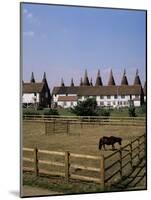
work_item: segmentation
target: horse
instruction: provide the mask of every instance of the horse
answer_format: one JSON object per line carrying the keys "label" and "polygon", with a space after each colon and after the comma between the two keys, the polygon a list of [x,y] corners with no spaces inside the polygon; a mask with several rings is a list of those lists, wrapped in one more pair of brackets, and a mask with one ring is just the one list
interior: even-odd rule
{"label": "horse", "polygon": [[99,150],[101,150],[103,144],[104,151],[105,149],[106,151],[105,146],[106,145],[112,145],[112,150],[115,150],[115,148],[114,144],[117,143],[118,143],[120,146],[122,142],[122,138],[118,137],[110,136],[111,137],[102,136],[104,137],[100,138],[99,143]]}

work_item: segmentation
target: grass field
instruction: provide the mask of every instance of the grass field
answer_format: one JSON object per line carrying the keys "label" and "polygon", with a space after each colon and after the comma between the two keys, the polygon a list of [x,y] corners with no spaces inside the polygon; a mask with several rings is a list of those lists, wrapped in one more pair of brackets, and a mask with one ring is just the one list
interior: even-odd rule
{"label": "grass field", "polygon": [[81,129],[81,128],[75,125],[72,130],[76,133],[69,136],[63,133],[63,132],[59,134],[51,134],[46,136],[45,133],[45,126],[43,122],[24,122],[23,125],[23,146],[27,147],[31,147],[36,146],[39,148],[51,150],[69,151],[74,152],[80,153],[95,154],[95,155],[100,153],[99,149],[98,151],[98,146],[99,138],[103,136],[111,136],[109,135],[119,136],[123,138],[123,142],[122,145],[126,144],[136,137],[143,134],[145,131],[145,127],[140,127],[132,126],[126,127],[128,126],[108,126],[106,125],[93,127],[95,126],[86,126]]}
{"label": "grass field", "polygon": [[[90,125],[88,126],[84,126],[81,130],[81,126],[74,125],[71,130],[71,134],[73,131],[73,134],[68,135],[62,131],[62,133],[56,134],[45,135],[45,124],[42,122],[34,122],[30,121],[26,122],[24,120],[23,125],[23,146],[32,148],[36,147],[39,149],[59,151],[68,151],[74,153],[83,154],[94,155],[98,156],[102,154],[106,156],[112,153],[111,146],[108,146],[106,151],[102,150],[101,152],[98,148],[99,138],[103,136],[109,136],[113,135],[118,137],[122,137],[123,141],[122,142],[122,147],[128,143],[132,140],[141,135],[145,132],[145,127],[129,126],[114,126],[108,125],[100,126],[101,125],[94,126]],[[96,192],[101,191],[100,185],[93,183],[87,184],[77,181],[73,181],[69,183],[70,184],[65,183],[63,179],[54,179],[47,177],[40,177],[36,178],[30,173],[24,173],[24,184],[35,186],[35,184],[40,187],[50,189],[68,194],[69,193]],[[99,162],[80,160],[71,160],[72,163],[94,167],[99,167]],[[59,158],[55,156],[50,158],[55,161],[62,162],[64,161]],[[52,167],[49,166],[49,170],[57,170],[61,172],[62,168]],[[79,175],[83,175],[84,171],[76,171],[75,173]],[[44,156],[44,158],[39,155],[39,159],[49,159],[49,157]],[[94,174],[90,173],[84,175],[92,175],[97,177],[99,174]],[[109,162],[113,162],[116,157],[113,156]],[[119,144],[115,144],[115,148],[119,148]],[[48,168],[46,165],[46,171]]]}

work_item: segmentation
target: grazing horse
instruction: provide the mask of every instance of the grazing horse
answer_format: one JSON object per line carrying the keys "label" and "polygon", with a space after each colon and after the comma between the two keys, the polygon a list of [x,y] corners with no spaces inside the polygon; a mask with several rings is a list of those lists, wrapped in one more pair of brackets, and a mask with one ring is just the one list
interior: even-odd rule
{"label": "grazing horse", "polygon": [[105,145],[112,145],[112,150],[116,149],[115,148],[114,144],[117,143],[120,145],[121,145],[122,139],[123,138],[111,136],[109,137],[103,136],[101,139],[100,137],[99,146],[100,151],[102,147],[102,144],[105,151]]}

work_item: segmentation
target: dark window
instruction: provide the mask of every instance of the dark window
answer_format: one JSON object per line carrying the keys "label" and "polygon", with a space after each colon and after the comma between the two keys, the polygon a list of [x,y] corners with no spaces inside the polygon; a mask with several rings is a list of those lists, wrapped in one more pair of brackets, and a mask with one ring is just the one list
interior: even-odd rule
{"label": "dark window", "polygon": [[109,102],[107,102],[107,106],[110,106],[112,104]]}
{"label": "dark window", "polygon": [[110,99],[112,97],[109,95],[107,95],[107,99]]}
{"label": "dark window", "polygon": [[124,99],[125,97],[125,95],[121,95],[121,98]]}
{"label": "dark window", "polygon": [[114,95],[114,98],[117,99],[117,95]]}
{"label": "dark window", "polygon": [[104,96],[100,96],[100,99],[104,99]]}
{"label": "dark window", "polygon": [[100,105],[103,106],[104,106],[104,102],[100,102]]}

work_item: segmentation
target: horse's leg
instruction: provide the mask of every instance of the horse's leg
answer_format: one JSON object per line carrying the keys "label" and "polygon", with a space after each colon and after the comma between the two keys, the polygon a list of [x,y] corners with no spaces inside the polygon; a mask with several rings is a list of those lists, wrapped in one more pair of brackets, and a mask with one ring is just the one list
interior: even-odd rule
{"label": "horse's leg", "polygon": [[104,143],[103,146],[104,150],[106,150],[105,145]]}

